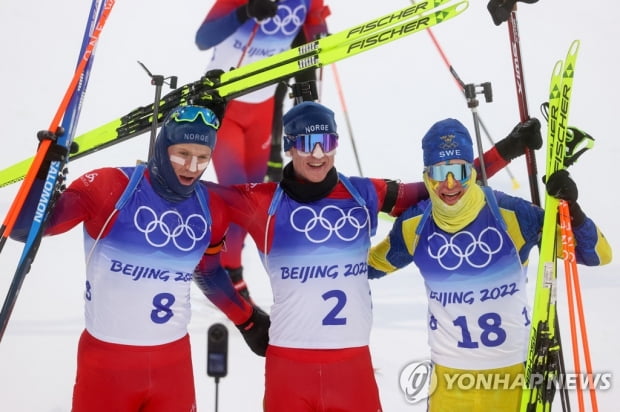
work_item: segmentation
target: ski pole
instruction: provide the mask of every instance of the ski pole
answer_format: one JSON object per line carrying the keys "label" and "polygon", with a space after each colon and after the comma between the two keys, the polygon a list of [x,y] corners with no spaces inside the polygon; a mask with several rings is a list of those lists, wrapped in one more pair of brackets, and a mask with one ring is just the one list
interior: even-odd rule
{"label": "ski pole", "polygon": [[[521,56],[519,35],[516,11],[516,3],[508,20],[508,26],[511,49],[514,76],[521,123],[530,118],[529,114],[525,89],[523,66]],[[527,166],[531,196],[532,202],[540,207],[541,203],[537,178],[537,168],[534,150],[525,147],[525,157]]]}
{"label": "ski pole", "polygon": [[[153,75],[142,62],[138,61],[138,64],[144,69],[151,79],[151,84],[155,86],[155,95],[153,107],[153,118],[157,119],[159,114],[158,110],[159,106],[158,103],[161,98],[161,93],[163,85],[169,79],[169,85],[171,89],[176,89],[177,85],[177,76],[170,76],[166,78],[161,75]],[[150,140],[147,160],[151,160],[154,151],[154,147],[157,131],[157,122],[153,121],[151,125],[150,134]]]}
{"label": "ski pole", "polygon": [[[104,24],[108,17],[116,0],[107,0],[100,17],[98,23],[90,36],[90,40],[85,46],[84,52],[79,62],[67,89],[55,114],[49,127],[49,131],[56,131],[75,91],[79,84],[91,55],[94,53],[94,49]],[[0,252],[4,245],[12,230],[21,209],[35,180],[36,175],[44,160],[47,152],[51,144],[51,140],[47,139],[40,143],[39,147],[30,167],[27,172],[21,185],[0,229]]]}
{"label": "ski pole", "polygon": [[492,102],[492,96],[491,83],[486,82],[477,86],[473,84],[468,84],[464,86],[464,91],[468,106],[472,112],[476,137],[477,146],[481,172],[481,181],[484,186],[487,186],[487,182],[486,169],[484,161],[484,152],[481,140],[479,123],[480,123],[479,117],[477,109],[479,105],[479,101],[476,97],[477,94],[484,94],[486,102]]}
{"label": "ski pole", "polygon": [[581,372],[577,339],[577,330],[574,311],[576,306],[579,323],[579,328],[582,340],[583,355],[586,369],[587,383],[590,396],[592,411],[598,412],[598,405],[596,391],[592,375],[592,368],[589,344],[586,326],[587,325],[583,308],[583,304],[577,264],[575,254],[575,246],[573,233],[571,225],[569,208],[567,201],[561,201],[559,209],[560,219],[560,228],[562,232],[563,260],[564,259],[566,282],[569,307],[569,314],[571,325],[571,336],[573,347],[573,355],[575,367],[575,372],[577,376],[577,394],[580,411],[585,410],[582,387],[581,386]]}
{"label": "ski pole", "polygon": [[[71,145],[76,126],[94,58],[95,46],[106,21],[114,5],[115,0],[107,0],[103,6],[99,9],[99,0],[93,0],[84,34],[77,67],[50,127],[50,130],[56,130],[62,117],[62,126],[65,131],[59,138],[59,142],[64,142],[67,148]],[[42,207],[42,219],[35,219],[30,228],[27,240],[0,312],[0,342],[3,336],[25,277],[29,270],[34,259],[40,243],[45,223],[52,207],[53,199],[49,199],[45,202],[39,201],[37,208]],[[13,221],[9,229],[11,229],[28,194],[41,163],[33,163],[20,189],[20,193],[24,189],[23,198],[13,211]],[[36,157],[41,153],[41,161],[43,161],[47,148],[52,143],[47,139],[40,144]],[[60,163],[58,170],[63,170],[64,164],[58,160],[51,163]],[[51,166],[46,181],[55,173]],[[47,143],[47,147],[43,149],[44,143]]]}
{"label": "ski pole", "polygon": [[236,66],[238,68],[242,65],[243,61],[248,50],[253,42],[254,39],[257,33],[259,26],[260,25],[256,22],[254,25],[251,33],[247,43],[244,48],[243,47],[242,53]]}
{"label": "ski pole", "polygon": [[363,176],[363,174],[354,136],[350,118],[346,103],[345,101],[342,87],[336,66],[336,63],[331,65],[333,72],[334,78],[336,85],[339,98],[347,126],[348,133],[350,137],[351,142],[358,170],[360,176]]}
{"label": "ski pole", "polygon": [[[459,76],[448,59],[431,28],[430,27],[426,29],[434,45],[452,76],[457,86],[465,96],[465,89],[464,91],[465,84]],[[487,139],[491,145],[496,145],[479,114],[477,115],[478,122]],[[513,189],[518,189],[520,185],[518,181],[508,166],[504,167],[512,182]]]}
{"label": "ski pole", "polygon": [[571,343],[573,347],[573,356],[574,372],[578,378],[576,381],[576,389],[579,412],[584,412],[584,403],[581,380],[579,377],[581,373],[579,350],[579,345],[577,339],[577,330],[575,316],[575,304],[574,300],[572,271],[573,269],[572,262],[574,259],[574,245],[571,249],[572,231],[570,227],[570,216],[566,216],[567,210],[565,201],[561,201],[559,208],[559,217],[562,242],[563,257],[565,272],[565,277],[568,307],[569,322],[571,335]]}

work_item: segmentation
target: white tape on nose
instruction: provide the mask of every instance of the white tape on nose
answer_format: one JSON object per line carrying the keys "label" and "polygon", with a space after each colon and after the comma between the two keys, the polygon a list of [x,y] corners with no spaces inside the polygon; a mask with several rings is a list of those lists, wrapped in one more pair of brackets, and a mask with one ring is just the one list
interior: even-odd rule
{"label": "white tape on nose", "polygon": [[190,163],[189,170],[193,172],[197,171],[197,157],[192,155]]}

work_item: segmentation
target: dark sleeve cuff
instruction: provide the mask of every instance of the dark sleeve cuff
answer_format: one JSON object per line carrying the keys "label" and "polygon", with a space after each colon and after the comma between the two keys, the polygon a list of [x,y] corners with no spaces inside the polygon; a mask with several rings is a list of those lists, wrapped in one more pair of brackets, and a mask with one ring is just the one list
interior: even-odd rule
{"label": "dark sleeve cuff", "polygon": [[245,23],[249,18],[248,14],[247,13],[247,5],[243,5],[236,9],[236,14],[238,19],[241,24]]}
{"label": "dark sleeve cuff", "polygon": [[577,202],[569,202],[569,209],[571,217],[571,224],[573,228],[580,226],[585,222],[586,216]]}

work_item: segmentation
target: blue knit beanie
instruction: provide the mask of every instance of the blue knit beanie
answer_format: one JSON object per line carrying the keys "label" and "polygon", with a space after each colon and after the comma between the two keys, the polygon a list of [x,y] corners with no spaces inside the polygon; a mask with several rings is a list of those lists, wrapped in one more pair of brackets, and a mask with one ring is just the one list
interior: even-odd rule
{"label": "blue knit beanie", "polygon": [[168,200],[173,201],[179,201],[187,198],[192,195],[198,180],[188,186],[182,185],[179,181],[169,159],[168,147],[176,144],[189,143],[201,144],[209,147],[213,150],[216,143],[216,132],[220,125],[220,121],[214,113],[209,109],[199,106],[186,105],[177,107],[166,116],[155,142],[153,156],[150,160],[148,166],[151,177],[151,183],[158,194]]}
{"label": "blue knit beanie", "polygon": [[424,166],[429,166],[444,161],[456,159],[464,160],[469,163],[473,163],[473,147],[472,140],[468,131],[462,123],[455,119],[449,118],[435,123],[428,131],[422,139],[423,158]]}
{"label": "blue knit beanie", "polygon": [[284,135],[283,144],[283,148],[285,152],[293,148],[294,140],[287,138],[287,136],[294,136],[303,134],[324,133],[337,133],[337,128],[334,116],[334,112],[328,108],[318,103],[309,101],[305,101],[296,105],[287,112],[283,117]]}

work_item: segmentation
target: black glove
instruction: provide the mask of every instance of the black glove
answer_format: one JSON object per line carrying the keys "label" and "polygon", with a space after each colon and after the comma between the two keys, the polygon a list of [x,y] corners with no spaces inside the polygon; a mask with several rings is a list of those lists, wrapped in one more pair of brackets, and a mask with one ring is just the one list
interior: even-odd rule
{"label": "black glove", "polygon": [[250,349],[256,354],[264,357],[265,355],[269,340],[269,335],[268,333],[270,325],[270,320],[269,315],[256,306],[254,306],[252,314],[249,320],[240,325],[236,325]]}
{"label": "black glove", "polygon": [[275,16],[278,8],[277,4],[277,0],[249,0],[246,6],[246,12],[248,17],[254,18],[260,21],[261,20]]}
{"label": "black glove", "polygon": [[283,161],[281,153],[281,144],[277,145],[272,145],[271,150],[270,157],[267,164],[267,170],[266,174],[264,178],[264,182],[280,182],[282,178]]}
{"label": "black glove", "polygon": [[511,161],[515,158],[524,154],[527,147],[528,148],[534,150],[541,148],[542,144],[541,125],[538,119],[534,118],[531,118],[516,125],[507,137],[497,142],[495,146],[500,155],[507,161]]}
{"label": "black glove", "polygon": [[216,86],[219,82],[220,84],[221,77],[225,72],[224,70],[220,69],[211,69],[206,72],[202,79],[207,85],[212,86]]}
{"label": "black glove", "polygon": [[212,86],[213,90],[208,90],[201,94],[197,102],[194,103],[205,107],[213,111],[221,122],[224,116],[227,103],[226,99],[220,96],[215,87],[220,83],[220,79],[224,71],[220,69],[214,69],[206,72],[206,73],[202,78],[202,82],[207,85]]}
{"label": "black glove", "polygon": [[576,184],[570,176],[568,171],[564,169],[555,172],[547,179],[543,175],[543,182],[546,186],[547,193],[551,196],[558,199],[564,200],[568,202],[573,226],[579,226],[584,222],[586,217],[577,202],[578,196],[578,190]]}
{"label": "black glove", "polygon": [[[48,130],[42,130],[37,133],[37,138],[39,141],[39,145],[45,140],[51,140],[51,143],[47,151],[44,159],[37,173],[37,178],[43,180],[46,178],[52,161],[64,161],[69,152],[65,146],[57,144],[57,139],[65,133],[64,129],[59,126],[55,133]],[[74,148],[72,144],[72,152]]]}
{"label": "black glove", "polygon": [[[496,26],[501,24],[502,22],[507,21],[514,6],[517,0],[491,0],[487,3],[487,8],[492,17],[493,21]],[[522,2],[531,4],[536,2],[539,0],[518,0]]]}
{"label": "black glove", "polygon": [[221,123],[225,115],[226,105],[227,107],[227,102],[224,98],[220,97],[216,91],[212,91],[202,96],[199,104],[213,111],[213,113],[217,116]]}

